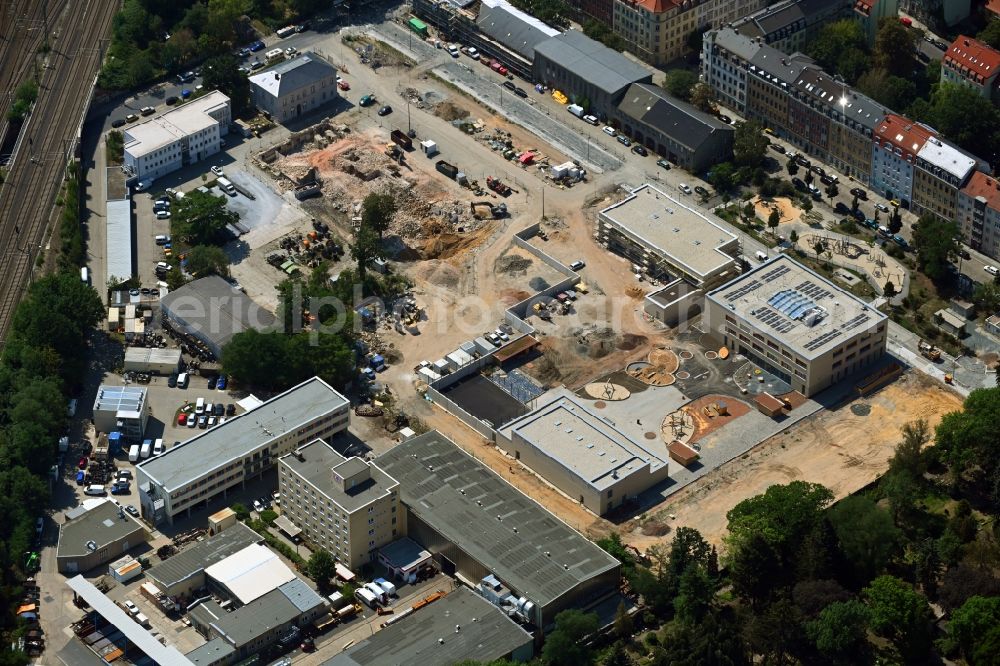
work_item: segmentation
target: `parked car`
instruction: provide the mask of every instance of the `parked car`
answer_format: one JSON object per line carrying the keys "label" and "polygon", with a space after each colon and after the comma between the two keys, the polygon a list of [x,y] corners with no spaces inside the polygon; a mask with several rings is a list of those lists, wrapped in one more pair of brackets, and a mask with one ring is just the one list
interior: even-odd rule
{"label": "parked car", "polygon": [[211,172],[215,175],[219,177],[223,177],[225,175],[223,170],[221,166],[216,165],[211,167]]}
{"label": "parked car", "polygon": [[114,128],[118,128],[123,126],[126,124],[126,120],[122,118],[117,118],[112,121],[111,126]]}
{"label": "parked car", "polygon": [[637,144],[632,147],[632,152],[638,155],[647,157],[648,153],[645,147],[640,144]]}
{"label": "parked car", "polygon": [[350,86],[348,82],[342,79],[338,81],[338,88],[343,91],[347,91],[350,90]]}
{"label": "parked car", "polygon": [[377,114],[380,116],[385,116],[391,114],[393,111],[392,107],[388,105],[384,105],[378,109]]}
{"label": "parked car", "polygon": [[221,403],[215,403],[213,406],[213,414],[216,416],[223,416],[225,413],[225,406]]}
{"label": "parked car", "polygon": [[708,196],[709,194],[708,190],[703,187],[699,185],[694,187],[694,191],[701,196]]}
{"label": "parked car", "polygon": [[603,132],[609,136],[614,137],[618,134],[617,133],[615,129],[610,126],[604,126],[602,129]]}
{"label": "parked car", "polygon": [[988,273],[995,276],[1000,274],[1000,269],[993,265],[985,265],[984,270]]}
{"label": "parked car", "polygon": [[515,85],[512,81],[507,80],[502,83],[502,86],[513,92],[516,86]]}
{"label": "parked car", "polygon": [[618,135],[616,138],[619,143],[624,146],[627,147],[631,146],[632,144],[631,140],[627,137],[623,135]]}
{"label": "parked car", "polygon": [[151,115],[155,113],[155,108],[148,106],[140,108],[140,115],[147,116]]}
{"label": "parked car", "polygon": [[137,114],[131,113],[133,114],[127,114],[125,118],[126,122],[131,123],[136,121],[140,118]]}
{"label": "parked car", "polygon": [[220,375],[216,383],[216,388],[221,391],[226,389],[228,380],[226,375]]}
{"label": "parked car", "polygon": [[515,87],[514,91],[513,89],[514,94],[522,98],[527,98],[528,94],[526,91],[519,87]]}
{"label": "parked car", "polygon": [[885,213],[889,213],[889,208],[885,205],[881,203],[875,203],[874,208],[878,211]]}
{"label": "parked car", "polygon": [[131,515],[135,517],[139,517],[140,513],[135,506],[130,504],[125,506],[125,510]]}
{"label": "parked car", "polygon": [[569,266],[570,269],[574,271],[578,271],[585,267],[586,263],[582,260],[577,260],[572,262]]}
{"label": "parked car", "polygon": [[139,613],[139,609],[130,599],[125,599],[122,604],[130,615],[135,615]]}
{"label": "parked car", "polygon": [[771,150],[781,154],[785,154],[785,149],[782,145],[775,143],[771,143],[769,146]]}
{"label": "parked car", "polygon": [[187,83],[195,79],[195,74],[193,71],[189,71],[178,75],[177,77],[180,83]]}
{"label": "parked car", "polygon": [[198,424],[197,424],[200,429],[204,429],[207,427],[207,423],[208,419],[206,415],[202,414],[202,415],[198,417]]}
{"label": "parked car", "polygon": [[215,389],[217,385],[217,379],[219,379],[215,376],[213,376],[208,379],[207,384],[207,388],[211,390]]}
{"label": "parked car", "polygon": [[259,499],[255,499],[254,501],[253,499],[253,509],[259,513],[263,511],[264,507],[262,503],[261,503]]}
{"label": "parked car", "polygon": [[806,188],[804,181],[799,178],[795,177],[791,181],[794,187],[799,190],[805,190]]}
{"label": "parked car", "polygon": [[95,484],[87,486],[85,490],[85,494],[91,496],[106,496],[107,492],[104,485]]}
{"label": "parked car", "polygon": [[692,189],[687,184],[683,183],[682,183],[678,185],[678,188],[682,193],[690,195],[692,193]]}
{"label": "parked car", "polygon": [[593,115],[587,114],[582,117],[583,120],[589,124],[596,126],[598,125],[599,121],[597,117]]}
{"label": "parked car", "polygon": [[864,189],[857,187],[850,189],[850,194],[857,196],[859,200],[867,200],[867,193]]}
{"label": "parked car", "polygon": [[659,159],[656,163],[657,165],[666,170],[670,170],[671,166],[668,160],[664,159]]}
{"label": "parked car", "polygon": [[718,116],[721,121],[727,124],[733,124],[733,120],[729,117],[725,115],[720,115]]}
{"label": "parked car", "polygon": [[226,407],[226,414],[227,416],[231,416],[235,415],[236,409],[236,407],[234,403],[229,403]]}
{"label": "parked car", "polygon": [[193,415],[189,415],[187,419],[187,426],[185,427],[191,428],[195,428],[197,424],[197,418]]}
{"label": "parked car", "polygon": [[163,209],[164,210],[159,210],[155,211],[156,218],[161,220],[168,219],[172,216],[170,212],[171,211]]}
{"label": "parked car", "polygon": [[247,47],[250,51],[255,52],[265,49],[265,45],[262,41],[258,40],[253,42]]}
{"label": "parked car", "polygon": [[179,412],[177,422],[179,426],[187,426],[187,419],[188,415],[183,412]]}
{"label": "parked car", "polygon": [[179,100],[179,98],[175,96],[167,96],[164,101],[166,105],[171,106],[176,104]]}

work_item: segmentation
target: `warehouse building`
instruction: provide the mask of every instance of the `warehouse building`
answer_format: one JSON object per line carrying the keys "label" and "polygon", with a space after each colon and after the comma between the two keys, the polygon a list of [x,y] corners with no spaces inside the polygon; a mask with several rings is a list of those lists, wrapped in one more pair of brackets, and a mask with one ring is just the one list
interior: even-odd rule
{"label": "warehouse building", "polygon": [[127,443],[132,444],[141,442],[150,413],[150,408],[147,403],[147,392],[145,388],[136,386],[123,386],[101,385],[98,390],[93,408],[93,418],[95,429],[100,433],[121,432]]}
{"label": "warehouse building", "polygon": [[613,116],[630,85],[638,83],[652,84],[652,73],[644,67],[577,31],[571,30],[536,44],[533,65],[534,81],[548,86],[565,94],[571,101],[584,107],[588,113],[605,118]]}
{"label": "warehouse building", "polygon": [[540,405],[531,412],[505,426],[501,431],[497,443],[499,447],[570,497],[598,515],[603,515],[668,477],[668,463],[654,449],[635,441],[610,422],[593,413],[568,390],[557,391],[553,400]]}
{"label": "warehouse building", "polygon": [[349,401],[320,378],[314,377],[254,408],[169,449],[162,455],[148,459],[136,466],[136,482],[140,493],[143,515],[153,523],[172,522],[177,515],[205,507],[216,498],[225,498],[229,489],[245,486],[245,482],[271,468],[281,456],[317,438],[330,437],[346,429],[349,421]]}
{"label": "warehouse building", "polygon": [[145,574],[163,594],[176,600],[183,605],[194,596],[195,592],[208,586],[206,570],[251,546],[263,542],[263,537],[242,523],[235,523],[222,531],[182,550],[178,553],[148,569]]}
{"label": "warehouse building", "polygon": [[124,166],[131,176],[147,181],[157,178],[189,164],[194,164],[221,151],[222,137],[227,134],[231,120],[230,99],[219,91],[213,91],[191,101],[184,103],[146,121],[124,130]]}
{"label": "warehouse building", "polygon": [[125,349],[124,372],[139,372],[167,376],[178,372],[181,364],[181,350],[176,348],[163,348],[129,347]]}
{"label": "warehouse building", "polygon": [[632,84],[627,90],[614,115],[613,124],[633,141],[693,173],[700,173],[712,166],[732,159],[732,148],[735,131],[733,127],[685,102],[671,96],[659,87],[647,84]]}
{"label": "warehouse building", "polygon": [[143,525],[128,515],[118,503],[111,499],[102,498],[98,499],[87,499],[79,506],[65,512],[65,521],[60,527],[56,557],[58,570],[66,576],[88,571],[102,564],[116,560],[133,548],[145,542],[149,536]]}
{"label": "warehouse building", "polygon": [[516,8],[505,0],[481,0],[477,22],[479,29],[485,34],[515,52],[530,63],[534,58],[534,49],[537,44],[549,38],[559,35],[560,31],[551,27],[532,16]]}
{"label": "warehouse building", "polygon": [[194,280],[161,298],[162,319],[174,328],[200,339],[217,358],[221,358],[223,348],[235,334],[252,328],[261,331],[273,329],[277,320],[270,312],[255,303],[248,295],[236,289],[223,278],[215,275]]}
{"label": "warehouse building", "polygon": [[637,266],[648,276],[661,282],[669,282],[679,277],[683,278],[699,289],[712,286],[737,275],[736,257],[739,253],[739,238],[677,196],[668,193],[649,183],[635,189],[628,197],[600,211],[598,217],[598,241],[610,250],[623,256]]}
{"label": "warehouse building", "polygon": [[373,463],[357,457],[345,458],[321,440],[315,440],[279,458],[279,491],[282,497],[282,515],[303,531],[311,543],[325,549],[351,569],[356,569],[376,559],[377,549],[396,539],[399,511],[398,482]]}
{"label": "warehouse building", "polygon": [[516,662],[527,662],[533,657],[533,637],[493,605],[468,589],[460,587],[430,605],[377,632],[371,637],[351,646],[322,665],[325,666],[380,666],[388,664],[419,664],[423,666],[448,666],[469,661],[484,663],[507,659]]}
{"label": "warehouse building", "polygon": [[[556,614],[571,607],[586,610],[617,593],[620,579],[620,562],[578,533],[439,433],[433,431],[402,443],[376,460],[380,468],[399,482],[407,535],[430,551],[441,572],[457,577],[487,594],[514,614],[546,631],[551,628]],[[496,594],[498,585],[510,594]]]}
{"label": "warehouse building", "polygon": [[316,109],[336,101],[340,98],[337,85],[337,71],[335,67],[314,53],[306,52],[249,77],[253,104],[258,109],[268,114],[273,121],[281,123],[296,119]]}
{"label": "warehouse building", "polygon": [[728,347],[784,380],[796,391],[810,397],[855,372],[871,365],[885,353],[887,317],[861,300],[783,254],[779,255],[707,294],[704,324]]}

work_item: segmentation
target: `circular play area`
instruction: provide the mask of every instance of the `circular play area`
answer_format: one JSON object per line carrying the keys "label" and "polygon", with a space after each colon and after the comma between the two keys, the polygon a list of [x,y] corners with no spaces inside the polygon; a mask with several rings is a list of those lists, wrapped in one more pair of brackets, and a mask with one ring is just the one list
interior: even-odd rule
{"label": "circular play area", "polygon": [[678,355],[668,348],[656,348],[649,353],[647,361],[639,361],[631,363],[626,366],[626,373],[635,379],[651,386],[670,386],[676,381],[673,373],[677,370],[679,363]]}
{"label": "circular play area", "polygon": [[607,401],[617,401],[624,400],[630,397],[631,393],[628,389],[620,385],[608,382],[604,383],[595,382],[585,385],[584,390],[588,396],[597,399]]}

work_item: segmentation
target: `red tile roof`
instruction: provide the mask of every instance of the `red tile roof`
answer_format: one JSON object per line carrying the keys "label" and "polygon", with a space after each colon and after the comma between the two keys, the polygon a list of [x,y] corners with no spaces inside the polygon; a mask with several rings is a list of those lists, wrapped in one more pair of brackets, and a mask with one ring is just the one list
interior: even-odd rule
{"label": "red tile roof", "polygon": [[986,11],[995,15],[1000,16],[1000,0],[988,0],[985,6]]}
{"label": "red tile roof", "polygon": [[1000,69],[1000,53],[984,43],[971,37],[960,35],[949,47],[944,56],[944,65],[951,64],[960,70],[967,69],[968,75],[963,71],[963,75],[981,83],[995,76]]}
{"label": "red tile roof", "polygon": [[930,130],[905,117],[888,113],[881,123],[875,128],[875,141],[886,141],[901,149],[904,155],[911,154],[915,156],[933,134]]}
{"label": "red tile roof", "polygon": [[973,198],[982,196],[986,201],[988,206],[993,209],[1000,210],[1000,181],[986,174],[979,171],[974,171],[968,183],[962,190],[963,193]]}

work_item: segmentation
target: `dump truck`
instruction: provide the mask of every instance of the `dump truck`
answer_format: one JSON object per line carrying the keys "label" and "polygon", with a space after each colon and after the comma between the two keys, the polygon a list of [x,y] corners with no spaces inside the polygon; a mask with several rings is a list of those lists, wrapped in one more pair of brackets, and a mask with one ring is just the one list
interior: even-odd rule
{"label": "dump truck", "polygon": [[393,159],[397,159],[401,157],[402,153],[399,147],[396,143],[387,143],[385,145],[384,154],[389,157]]}
{"label": "dump truck", "polygon": [[413,150],[413,144],[411,138],[405,133],[397,129],[393,129],[390,135],[391,141],[404,150],[409,151]]}
{"label": "dump truck", "polygon": [[503,183],[501,180],[488,176],[487,179],[487,187],[502,196],[508,196],[511,192],[511,188]]}
{"label": "dump truck", "polygon": [[941,351],[933,345],[921,340],[918,345],[918,349],[923,356],[934,362],[938,362],[941,358]]}
{"label": "dump truck", "polygon": [[459,172],[457,167],[443,160],[439,160],[435,165],[436,169],[441,173],[452,179],[456,178]]}
{"label": "dump truck", "polygon": [[486,218],[500,219],[508,214],[506,204],[502,203],[495,205],[487,201],[474,201],[470,203],[470,211],[476,219],[488,219]]}

